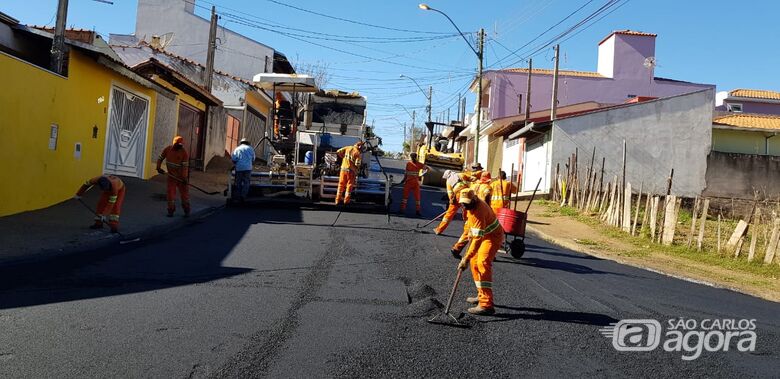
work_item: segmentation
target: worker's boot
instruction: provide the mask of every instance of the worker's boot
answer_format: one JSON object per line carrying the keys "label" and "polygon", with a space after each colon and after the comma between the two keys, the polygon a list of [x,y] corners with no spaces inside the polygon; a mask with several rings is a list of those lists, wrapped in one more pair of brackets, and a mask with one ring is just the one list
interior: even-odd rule
{"label": "worker's boot", "polygon": [[479,303],[478,297],[474,296],[476,297],[467,297],[466,300],[467,303],[475,305]]}
{"label": "worker's boot", "polygon": [[416,217],[421,217],[422,215],[421,211],[419,210],[418,209],[415,213]]}
{"label": "worker's boot", "polygon": [[95,221],[95,223],[88,228],[95,230],[100,229],[102,229],[103,225],[104,224],[100,221]]}
{"label": "worker's boot", "polygon": [[474,315],[492,315],[496,312],[494,308],[484,308],[480,306],[474,306],[476,307],[468,308],[467,312]]}

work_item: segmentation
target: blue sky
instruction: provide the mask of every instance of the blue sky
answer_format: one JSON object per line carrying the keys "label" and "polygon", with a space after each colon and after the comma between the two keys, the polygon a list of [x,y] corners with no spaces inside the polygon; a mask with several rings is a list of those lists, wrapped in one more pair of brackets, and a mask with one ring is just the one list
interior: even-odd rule
{"label": "blue sky", "polygon": [[[449,108],[454,119],[457,99],[476,70],[476,57],[460,37],[429,33],[450,33],[455,31],[442,15],[418,9],[418,0],[371,1],[361,0],[208,0],[197,0],[200,6],[217,5],[218,10],[260,22],[277,24],[274,32],[238,24],[225,17],[220,21],[223,25],[283,52],[294,62],[327,64],[332,75],[328,87],[362,92],[369,100],[369,123],[374,122],[387,150],[399,150],[403,135],[400,123],[411,121],[401,104],[409,111],[416,110],[420,121],[423,117],[425,98],[411,81],[398,78],[401,73],[414,78],[424,87],[434,86],[433,109],[434,117]],[[780,51],[776,48],[780,39],[780,2],[761,0],[746,2],[721,1],[619,0],[608,15],[578,31],[575,35],[561,44],[561,69],[596,70],[598,42],[613,30],[628,29],[657,33],[656,76],[718,85],[718,90],[745,88],[780,90],[780,75],[776,74]],[[489,40],[485,46],[486,67],[502,61],[498,67],[523,66],[528,49],[521,50],[517,56],[510,53],[578,9],[583,8],[529,46],[535,46],[575,24],[605,4],[606,0],[451,1],[429,0],[428,4],[447,13],[464,32],[473,32],[484,26]],[[102,34],[134,32],[136,0],[114,0],[114,6],[90,0],[70,0],[68,25],[96,30]],[[0,10],[28,24],[53,25],[57,0],[4,0]],[[534,55],[534,67],[551,68],[552,50],[546,47]],[[354,37],[347,41],[311,40],[311,32]],[[375,26],[369,26],[332,19],[284,6],[280,3]],[[303,38],[294,39],[278,32],[303,34]],[[470,95],[468,108],[472,109],[473,99]],[[382,43],[366,43],[369,38]],[[410,30],[415,32],[391,30],[386,28]]]}

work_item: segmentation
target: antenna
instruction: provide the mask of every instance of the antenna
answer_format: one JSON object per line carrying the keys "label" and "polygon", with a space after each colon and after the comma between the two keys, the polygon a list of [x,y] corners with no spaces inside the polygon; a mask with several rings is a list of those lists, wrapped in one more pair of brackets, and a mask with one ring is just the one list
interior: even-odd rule
{"label": "antenna", "polygon": [[645,59],[643,64],[645,68],[652,69],[657,66],[657,62],[655,57],[653,56],[649,57],[648,57]]}
{"label": "antenna", "polygon": [[169,32],[159,36],[159,45],[160,49],[164,49],[173,42],[174,38],[174,32]]}

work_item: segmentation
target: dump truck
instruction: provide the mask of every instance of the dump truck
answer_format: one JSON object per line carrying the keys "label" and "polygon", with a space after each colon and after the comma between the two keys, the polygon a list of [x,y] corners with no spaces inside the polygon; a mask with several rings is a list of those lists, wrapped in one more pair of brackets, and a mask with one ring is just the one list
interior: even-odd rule
{"label": "dump truck", "polygon": [[426,126],[428,130],[428,134],[423,144],[418,148],[418,158],[420,162],[426,165],[430,168],[424,179],[424,184],[440,187],[444,187],[445,183],[443,179],[443,175],[446,170],[462,171],[464,164],[463,153],[455,151],[455,140],[460,133],[465,128],[459,123],[455,122],[448,124],[433,122],[426,122]]}

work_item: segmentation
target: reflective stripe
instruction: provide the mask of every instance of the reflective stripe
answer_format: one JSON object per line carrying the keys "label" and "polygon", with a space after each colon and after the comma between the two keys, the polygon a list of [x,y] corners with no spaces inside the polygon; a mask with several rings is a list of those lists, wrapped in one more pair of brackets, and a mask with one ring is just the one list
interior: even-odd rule
{"label": "reflective stripe", "polygon": [[509,201],[510,199],[510,197],[509,196],[505,196],[500,198],[504,201]]}
{"label": "reflective stripe", "polygon": [[450,220],[450,219],[445,217],[445,218],[442,219],[442,222],[449,222]]}
{"label": "reflective stripe", "polygon": [[494,220],[494,222],[489,225],[484,229],[476,228],[471,228],[470,230],[472,238],[473,237],[482,237],[487,234],[491,233],[499,227],[499,223],[498,220]]}
{"label": "reflective stripe", "polygon": [[492,232],[497,229],[500,225],[497,219],[495,221],[488,226],[485,230],[485,234],[488,234]]}
{"label": "reflective stripe", "polygon": [[419,172],[417,171],[407,171],[406,170],[405,175],[410,176],[419,176]]}
{"label": "reflective stripe", "polygon": [[341,168],[341,171],[344,172],[351,171],[350,168]]}
{"label": "reflective stripe", "polygon": [[475,284],[477,288],[491,288],[492,290],[492,282],[490,281],[475,281]]}
{"label": "reflective stripe", "polygon": [[115,215],[113,213],[111,216],[110,214],[108,219],[111,221],[118,221],[119,219],[119,215]]}

